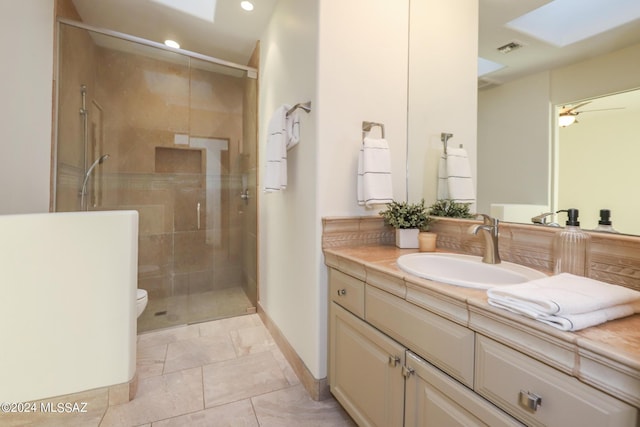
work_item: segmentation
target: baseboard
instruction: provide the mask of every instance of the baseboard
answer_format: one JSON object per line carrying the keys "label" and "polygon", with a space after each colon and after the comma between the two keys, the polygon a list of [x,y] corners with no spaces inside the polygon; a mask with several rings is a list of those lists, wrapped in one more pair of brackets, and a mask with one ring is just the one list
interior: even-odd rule
{"label": "baseboard", "polygon": [[309,370],[279,329],[264,310],[262,306],[258,302],[258,314],[272,336],[274,340],[307,391],[313,400],[322,400],[327,399],[330,395],[329,387],[327,378],[320,379],[316,379]]}

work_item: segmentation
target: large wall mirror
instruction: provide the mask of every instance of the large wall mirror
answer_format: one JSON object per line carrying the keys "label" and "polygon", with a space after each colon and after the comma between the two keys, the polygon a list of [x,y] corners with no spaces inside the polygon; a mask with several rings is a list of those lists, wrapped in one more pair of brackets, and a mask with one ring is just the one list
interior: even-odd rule
{"label": "large wall mirror", "polygon": [[[560,49],[522,35],[517,36],[526,45],[516,54],[521,56],[503,76],[500,71],[478,81],[484,86],[478,90],[476,140],[466,134],[461,138],[456,134],[451,141],[456,148],[461,143],[468,149],[477,186],[477,212],[492,213],[504,221],[532,224],[531,218],[544,212],[570,208],[579,208],[582,228],[589,229],[597,228],[600,209],[610,209],[614,228],[621,233],[640,235],[640,203],[636,186],[640,179],[640,168],[634,165],[640,154],[640,26],[637,20],[620,29],[626,38],[623,44],[614,44],[610,36],[606,43],[592,38],[578,44],[582,51],[572,57],[569,47]],[[418,199],[423,196],[428,204],[434,201],[434,190],[425,185],[425,176],[437,174],[438,134],[416,139],[413,132],[423,124],[414,122],[412,99],[420,99],[413,90],[410,64],[408,143],[408,199]],[[515,3],[518,10],[498,11],[494,0],[480,0],[480,55],[483,56],[483,25],[501,26],[518,14],[551,2],[535,0]],[[562,128],[557,120],[561,110],[577,106],[577,123]],[[500,39],[508,43],[515,33],[499,29],[492,32],[498,36],[492,42],[497,48]],[[566,213],[548,217],[548,222],[566,223]],[[426,143],[432,151],[419,158],[411,153],[420,152]],[[542,53],[547,51],[555,60],[546,62]],[[529,60],[527,67],[517,68]],[[522,59],[531,52],[531,59]]]}

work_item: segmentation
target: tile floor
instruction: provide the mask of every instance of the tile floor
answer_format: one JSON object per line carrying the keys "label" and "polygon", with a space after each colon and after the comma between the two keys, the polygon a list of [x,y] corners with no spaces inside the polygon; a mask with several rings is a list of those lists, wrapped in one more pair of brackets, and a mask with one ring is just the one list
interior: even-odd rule
{"label": "tile floor", "polygon": [[241,286],[233,286],[225,288],[189,294],[161,297],[154,295],[150,297],[146,308],[138,319],[138,333],[167,328],[174,326],[219,319],[246,314],[255,311],[254,305],[249,299]]}
{"label": "tile floor", "polygon": [[257,314],[253,314],[140,334],[138,338],[137,368],[139,378],[138,389],[135,399],[126,404],[107,407],[108,395],[103,389],[52,399],[52,402],[87,402],[87,413],[11,414],[0,414],[0,426],[118,426],[171,427],[178,426],[213,427],[266,426],[282,427],[291,426],[356,426],[335,400],[312,401],[270,335]]}

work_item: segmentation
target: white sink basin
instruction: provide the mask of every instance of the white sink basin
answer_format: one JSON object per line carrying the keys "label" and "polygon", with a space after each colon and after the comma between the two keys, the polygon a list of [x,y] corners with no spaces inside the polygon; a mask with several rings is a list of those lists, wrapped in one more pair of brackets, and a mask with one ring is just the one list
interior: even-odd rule
{"label": "white sink basin", "polygon": [[414,253],[400,256],[396,261],[400,269],[420,277],[448,284],[474,288],[487,289],[497,286],[516,284],[548,276],[539,271],[520,265],[504,261],[499,264],[484,264],[481,257],[468,255],[440,253]]}

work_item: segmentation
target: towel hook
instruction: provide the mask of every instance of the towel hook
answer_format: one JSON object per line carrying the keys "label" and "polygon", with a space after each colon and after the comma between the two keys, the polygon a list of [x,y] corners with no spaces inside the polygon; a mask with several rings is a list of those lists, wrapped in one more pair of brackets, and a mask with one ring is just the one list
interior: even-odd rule
{"label": "towel hook", "polygon": [[307,101],[309,102],[302,103],[298,103],[296,104],[285,113],[287,117],[297,109],[301,109],[308,113],[309,112],[311,111],[311,101]]}
{"label": "towel hook", "polygon": [[373,127],[377,126],[381,128],[381,137],[385,139],[385,135],[384,124],[380,123],[367,121],[363,121],[362,124],[362,132],[363,142],[366,135],[372,128]]}
{"label": "towel hook", "polygon": [[443,142],[444,154],[447,155],[447,143],[449,139],[453,137],[453,134],[449,133],[441,133],[441,141]]}

